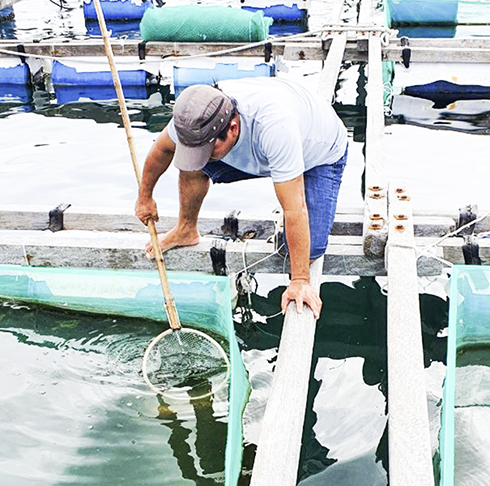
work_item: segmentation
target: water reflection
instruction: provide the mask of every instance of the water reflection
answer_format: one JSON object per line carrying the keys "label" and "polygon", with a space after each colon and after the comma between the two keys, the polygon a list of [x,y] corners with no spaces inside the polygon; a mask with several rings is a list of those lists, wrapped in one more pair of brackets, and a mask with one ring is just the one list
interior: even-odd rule
{"label": "water reflection", "polygon": [[[321,295],[324,305],[317,327],[302,447],[300,467],[298,478],[305,485],[325,484],[327,480],[331,484],[356,484],[370,486],[387,484],[388,459],[387,450],[386,410],[379,408],[379,403],[386,403],[387,391],[386,311],[387,300],[374,278],[364,277],[354,281],[351,286],[333,282],[321,284]],[[435,295],[421,294],[420,299],[423,334],[425,367],[429,367],[434,362],[446,363],[446,338],[439,335],[447,326],[447,302]],[[277,348],[282,328],[283,316],[277,316],[264,319],[254,318],[242,309],[243,322],[236,326],[238,336],[243,341],[245,349],[256,349],[265,351]],[[252,293],[252,309],[260,316],[273,316],[280,308],[280,297],[285,287],[278,287],[264,297]],[[321,427],[317,427],[320,413],[324,419],[326,411],[330,412],[336,408],[329,401],[339,399],[342,388],[347,388],[346,409],[342,415],[322,420]],[[334,451],[326,444],[324,431],[328,427],[338,429]],[[255,444],[245,444],[245,467],[251,470],[255,448]],[[349,458],[338,458],[345,444],[350,444]],[[357,383],[355,359],[363,363],[359,369],[361,385]],[[378,398],[367,387],[375,387],[378,391]],[[273,363],[277,356],[268,354],[268,361]],[[370,436],[373,444],[366,444],[366,436]],[[361,422],[367,425],[367,430],[360,427]],[[332,375],[338,376],[338,381],[330,379]],[[324,364],[326,358],[332,370]],[[333,371],[336,366],[344,370]],[[248,484],[245,476],[242,484]],[[246,301],[241,306],[247,307]]]}
{"label": "water reflection", "polygon": [[124,318],[56,311],[36,306],[26,306],[4,302],[0,309],[0,434],[9,451],[0,450],[4,458],[0,479],[1,484],[27,484],[35,476],[37,485],[68,484],[166,485],[183,484],[210,485],[223,483],[227,417],[227,395],[189,402],[168,403],[148,391],[140,372],[143,352],[149,340],[161,330],[161,323]]}

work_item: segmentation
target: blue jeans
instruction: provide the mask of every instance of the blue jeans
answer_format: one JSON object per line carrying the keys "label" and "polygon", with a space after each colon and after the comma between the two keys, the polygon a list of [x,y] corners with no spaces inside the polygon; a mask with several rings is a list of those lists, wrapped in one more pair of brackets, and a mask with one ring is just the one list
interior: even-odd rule
{"label": "blue jeans", "polygon": [[[315,167],[303,173],[305,187],[306,201],[309,216],[310,238],[310,259],[316,259],[325,253],[328,242],[328,238],[332,230],[333,226],[341,180],[347,160],[347,147],[345,153],[335,164],[327,164]],[[221,161],[211,161],[201,170],[215,183],[227,183],[261,177],[238,170]]]}

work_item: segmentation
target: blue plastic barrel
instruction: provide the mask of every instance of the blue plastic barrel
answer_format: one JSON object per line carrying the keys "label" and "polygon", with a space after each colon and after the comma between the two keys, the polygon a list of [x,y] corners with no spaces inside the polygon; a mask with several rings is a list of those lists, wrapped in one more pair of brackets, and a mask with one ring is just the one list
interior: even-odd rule
{"label": "blue plastic barrel", "polygon": [[249,77],[272,77],[275,73],[275,65],[262,62],[257,63],[252,69],[243,69],[238,62],[230,62],[216,63],[213,68],[208,68],[176,65],[173,69],[173,79],[174,83],[175,97],[179,95],[182,90],[191,85],[198,84],[205,84],[210,85],[216,82],[232,79],[237,79]]}
{"label": "blue plastic barrel", "polygon": [[[134,2],[131,0],[100,0],[102,10],[105,20],[114,20],[121,21],[138,19],[142,18],[146,10],[153,7],[151,0],[143,0],[140,2]],[[87,1],[85,0],[83,6],[84,18],[90,20],[97,20],[97,15],[93,0]]]}
{"label": "blue plastic barrel", "polygon": [[29,84],[30,80],[29,68],[28,68],[27,64],[23,63],[19,60],[18,64],[13,66],[7,65],[2,66],[0,63],[0,84],[17,85],[25,85]]}
{"label": "blue plastic barrel", "polygon": [[[113,80],[110,70],[104,71],[80,71],[73,67],[70,67],[60,62],[55,60],[52,69],[52,83],[56,86],[113,86]],[[122,86],[146,86],[147,73],[143,70],[120,70],[118,73]]]}

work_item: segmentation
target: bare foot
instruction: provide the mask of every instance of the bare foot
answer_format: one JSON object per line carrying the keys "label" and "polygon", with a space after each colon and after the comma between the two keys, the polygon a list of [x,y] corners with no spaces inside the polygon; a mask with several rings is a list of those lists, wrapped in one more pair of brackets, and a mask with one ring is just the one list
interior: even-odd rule
{"label": "bare foot", "polygon": [[[200,236],[196,229],[190,230],[181,230],[177,227],[175,227],[159,237],[160,246],[162,253],[172,248],[183,246],[193,246],[199,243]],[[151,241],[146,244],[145,255],[148,259],[154,259],[153,245],[152,245]]]}

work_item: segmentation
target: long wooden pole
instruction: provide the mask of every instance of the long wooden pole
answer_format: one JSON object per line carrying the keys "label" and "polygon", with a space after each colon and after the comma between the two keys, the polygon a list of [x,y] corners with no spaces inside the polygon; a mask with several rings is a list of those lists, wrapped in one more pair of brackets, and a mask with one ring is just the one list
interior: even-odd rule
{"label": "long wooden pole", "polygon": [[[104,43],[106,55],[109,63],[117,96],[123,122],[130,151],[137,182],[139,187],[141,180],[141,172],[137,157],[132,134],[131,125],[121,84],[116,66],[102,9],[99,0],[94,0],[94,4],[96,11],[99,25]],[[162,254],[159,243],[155,223],[153,219],[149,219],[147,224],[150,235],[163,293],[165,303],[165,307],[171,329],[178,330],[181,326],[174,299],[171,293]]]}

